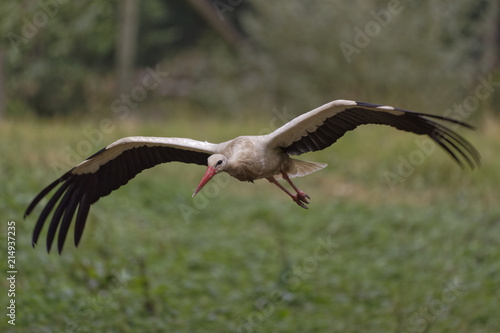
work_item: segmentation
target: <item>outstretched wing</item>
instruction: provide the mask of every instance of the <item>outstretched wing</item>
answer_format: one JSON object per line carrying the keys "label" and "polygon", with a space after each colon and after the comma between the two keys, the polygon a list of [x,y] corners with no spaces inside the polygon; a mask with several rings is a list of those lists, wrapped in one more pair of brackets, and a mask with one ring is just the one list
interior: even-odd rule
{"label": "outstretched wing", "polygon": [[347,132],[363,124],[377,124],[388,125],[401,130],[423,135],[428,135],[440,146],[462,167],[464,160],[472,169],[480,164],[480,156],[478,152],[467,140],[451,129],[433,120],[435,119],[472,129],[468,124],[452,119],[440,116],[409,111],[386,106],[346,100],[335,100],[294,119],[268,135],[268,144],[272,147],[280,147],[290,155],[298,155],[308,152],[325,149],[334,143]]}
{"label": "outstretched wing", "polygon": [[81,238],[91,204],[125,184],[139,173],[158,164],[174,161],[202,165],[207,165],[207,158],[218,151],[218,145],[184,138],[138,137],[127,137],[116,141],[85,160],[48,186],[34,198],[25,213],[25,218],[29,215],[38,203],[50,192],[59,185],[58,189],[48,202],[40,214],[33,233],[32,244],[36,244],[42,228],[51,211],[55,208],[47,235],[47,251],[50,251],[56,232],[59,226],[58,243],[58,251],[61,252],[71,222],[76,211],[76,218],[74,232],[75,245],[77,246]]}

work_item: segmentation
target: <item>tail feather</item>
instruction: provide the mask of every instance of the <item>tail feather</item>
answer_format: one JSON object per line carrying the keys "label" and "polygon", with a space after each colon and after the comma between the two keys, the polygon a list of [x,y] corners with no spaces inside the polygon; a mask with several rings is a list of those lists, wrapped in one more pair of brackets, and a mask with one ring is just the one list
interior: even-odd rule
{"label": "tail feather", "polygon": [[[328,165],[325,163],[321,163],[305,161],[294,159],[292,159],[293,162],[291,170],[287,173],[290,178],[305,176],[316,171],[318,171],[326,167]],[[281,174],[273,176],[278,180],[282,178]]]}

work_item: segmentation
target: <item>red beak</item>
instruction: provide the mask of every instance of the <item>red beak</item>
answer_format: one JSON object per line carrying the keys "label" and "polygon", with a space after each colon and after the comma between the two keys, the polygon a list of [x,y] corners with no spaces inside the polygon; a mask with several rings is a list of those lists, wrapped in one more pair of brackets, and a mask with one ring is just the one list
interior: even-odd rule
{"label": "red beak", "polygon": [[204,175],[192,196],[193,198],[203,187],[215,174],[215,170],[213,167],[209,166],[208,167]]}

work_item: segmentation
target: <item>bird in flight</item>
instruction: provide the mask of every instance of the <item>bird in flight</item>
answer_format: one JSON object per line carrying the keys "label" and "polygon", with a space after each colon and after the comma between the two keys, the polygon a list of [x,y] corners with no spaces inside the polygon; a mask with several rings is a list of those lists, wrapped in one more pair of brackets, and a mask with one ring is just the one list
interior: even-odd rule
{"label": "bird in flight", "polygon": [[[43,226],[49,215],[53,211],[47,235],[47,249],[49,253],[58,228],[58,251],[61,253],[70,225],[76,212],[74,232],[75,247],[79,244],[91,205],[128,182],[142,171],[162,163],[173,162],[189,163],[207,166],[206,171],[193,195],[197,194],[210,179],[219,173],[225,172],[239,180],[252,182],[259,179],[266,179],[277,186],[293,199],[300,207],[307,208],[310,197],[296,187],[291,178],[304,176],[324,168],[326,164],[295,159],[291,156],[324,149],[333,144],[347,132],[365,124],[387,125],[400,130],[428,136],[441,147],[461,166],[467,165],[472,169],[480,165],[480,154],[468,141],[451,129],[435,120],[468,128],[473,128],[466,123],[446,117],[409,111],[388,106],[345,100],[335,100],[299,116],[267,135],[243,136],[217,144],[185,138],[157,137],[127,137],[114,142],[83,161],[42,190],[33,200],[25,212],[25,219],[46,195],[58,187],[39,215],[31,242],[35,246]],[[294,194],[280,183],[283,178],[293,189]]]}

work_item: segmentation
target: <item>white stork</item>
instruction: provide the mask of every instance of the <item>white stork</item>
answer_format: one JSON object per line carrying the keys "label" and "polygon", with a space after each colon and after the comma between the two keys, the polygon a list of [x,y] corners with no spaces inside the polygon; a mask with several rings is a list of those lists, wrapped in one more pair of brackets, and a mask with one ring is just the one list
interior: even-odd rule
{"label": "white stork", "polygon": [[[47,251],[50,251],[58,227],[58,251],[61,252],[71,222],[76,211],[74,234],[75,247],[80,241],[91,205],[129,181],[142,171],[161,163],[174,162],[192,163],[208,167],[193,196],[215,175],[223,171],[239,180],[252,182],[258,179],[266,179],[287,193],[299,206],[306,208],[310,197],[295,186],[289,178],[303,176],[324,168],[326,164],[293,159],[289,155],[300,155],[304,153],[325,149],[334,143],[347,132],[363,124],[380,124],[421,135],[427,135],[446,151],[460,166],[467,164],[472,169],[480,165],[480,156],[476,149],[461,136],[449,128],[432,120],[435,119],[470,128],[468,124],[452,119],[440,116],[409,111],[386,106],[346,100],[336,100],[319,107],[292,120],[270,134],[257,136],[242,136],[222,143],[216,144],[183,138],[145,137],[129,137],[123,138],[109,145],[76,166],[48,186],[35,197],[25,212],[25,218],[29,215],[38,203],[54,188],[59,187],[43,209],[37,221],[31,242],[35,246],[43,226],[51,211],[55,208],[47,235]],[[283,179],[290,184],[297,194],[293,194],[276,180]]]}

